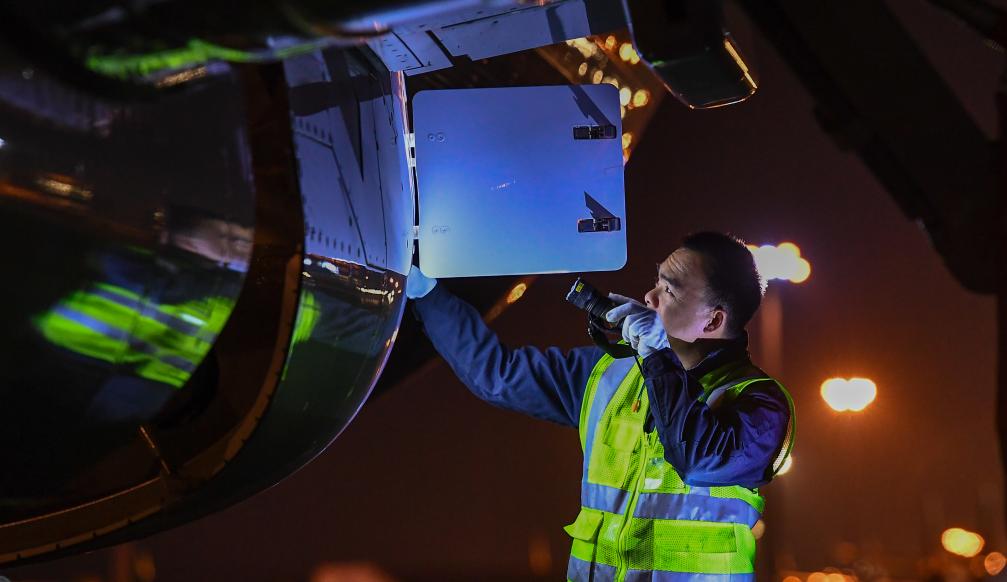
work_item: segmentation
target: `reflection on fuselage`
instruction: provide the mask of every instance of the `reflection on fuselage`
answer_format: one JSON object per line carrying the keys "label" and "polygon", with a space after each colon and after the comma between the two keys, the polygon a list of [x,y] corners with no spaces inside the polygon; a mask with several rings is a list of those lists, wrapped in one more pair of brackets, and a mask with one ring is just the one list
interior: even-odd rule
{"label": "reflection on fuselage", "polygon": [[[219,218],[201,215],[195,209],[177,209],[172,212],[165,234],[166,251],[158,256],[135,247],[108,251],[93,258],[101,277],[85,287],[75,290],[33,320],[33,327],[50,343],[93,362],[98,368],[107,368],[112,379],[105,383],[112,386],[140,378],[178,389],[184,385],[208,353],[231,313],[240,288],[251,250],[251,229]],[[152,410],[124,411],[117,412],[106,407],[112,419],[147,416]],[[125,398],[124,405],[139,404],[143,398]]]}
{"label": "reflection on fuselage", "polygon": [[396,285],[398,280],[387,274],[345,261],[308,254],[304,260],[302,302],[294,333],[294,343],[311,338],[339,349],[373,357],[385,346],[375,345],[375,335],[383,328],[378,323],[384,313],[395,301],[400,292]]}
{"label": "reflection on fuselage", "polygon": [[[138,440],[137,425],[156,423],[164,405],[192,381],[231,314],[242,285],[251,241],[217,236],[218,232],[242,233],[250,230],[217,218],[197,217],[190,209],[176,212],[165,235],[166,244],[158,254],[139,246],[107,247],[88,254],[88,280],[30,318],[30,334],[23,341],[38,346],[37,359],[20,362],[18,385],[32,385],[32,393],[8,394],[0,419],[6,428],[26,424],[9,414],[23,414],[38,406],[33,422],[21,429],[21,446],[8,451],[5,461],[20,469],[3,480],[2,493],[18,498],[17,508],[0,507],[0,517],[9,509],[19,515],[29,514],[51,499],[60,498],[62,503],[110,493],[121,483],[96,471],[119,450]],[[157,472],[156,458],[152,456],[137,463],[125,463],[116,478],[144,479]],[[210,385],[214,382],[212,361],[198,383]]]}
{"label": "reflection on fuselage", "polygon": [[[360,50],[332,50],[274,66],[217,68],[185,87],[146,101],[108,101],[44,75],[21,76],[22,66],[0,68],[0,260],[20,284],[0,287],[0,509],[0,564],[95,547],[152,533],[218,510],[278,482],[326,448],[359,411],[385,365],[404,310],[404,277],[411,255],[411,180],[404,146],[403,77],[390,74]],[[307,99],[300,87],[322,90],[323,101]]]}

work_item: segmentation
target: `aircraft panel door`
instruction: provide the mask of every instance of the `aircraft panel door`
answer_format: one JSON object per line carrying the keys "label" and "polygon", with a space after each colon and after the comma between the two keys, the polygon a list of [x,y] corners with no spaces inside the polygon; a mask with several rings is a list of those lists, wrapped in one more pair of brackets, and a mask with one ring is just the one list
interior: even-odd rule
{"label": "aircraft panel door", "polygon": [[613,85],[583,85],[422,91],[413,99],[418,191],[420,267],[430,277],[453,277],[617,270],[626,262],[626,228],[619,92]]}

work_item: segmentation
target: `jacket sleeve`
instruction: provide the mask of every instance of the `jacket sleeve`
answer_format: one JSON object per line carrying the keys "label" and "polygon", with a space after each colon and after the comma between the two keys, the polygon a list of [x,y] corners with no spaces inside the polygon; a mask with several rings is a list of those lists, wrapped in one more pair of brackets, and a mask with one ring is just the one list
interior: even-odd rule
{"label": "jacket sleeve", "polygon": [[497,406],[568,426],[577,426],[586,385],[592,369],[602,356],[601,350],[595,346],[575,348],[565,354],[555,346],[542,351],[534,347],[510,348],[500,343],[495,333],[486,326],[477,310],[438,284],[430,293],[414,302],[414,311],[435,348],[465,385],[478,397]]}
{"label": "jacket sleeve", "polygon": [[704,388],[683,367],[673,350],[666,348],[647,357],[642,364],[653,418],[668,462],[672,464],[686,483],[695,486],[737,485],[752,489],[766,483],[772,478],[772,464],[782,447],[790,417],[788,400],[774,381],[752,383],[735,399],[713,409],[699,400]]}

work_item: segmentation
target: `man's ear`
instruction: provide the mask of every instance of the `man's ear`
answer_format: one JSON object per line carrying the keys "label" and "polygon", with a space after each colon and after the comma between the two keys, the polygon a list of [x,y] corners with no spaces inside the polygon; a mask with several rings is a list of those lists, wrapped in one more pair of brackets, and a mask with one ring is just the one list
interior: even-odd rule
{"label": "man's ear", "polygon": [[704,333],[713,333],[724,328],[726,324],[726,312],[720,308],[716,308],[711,312],[711,316],[704,328]]}

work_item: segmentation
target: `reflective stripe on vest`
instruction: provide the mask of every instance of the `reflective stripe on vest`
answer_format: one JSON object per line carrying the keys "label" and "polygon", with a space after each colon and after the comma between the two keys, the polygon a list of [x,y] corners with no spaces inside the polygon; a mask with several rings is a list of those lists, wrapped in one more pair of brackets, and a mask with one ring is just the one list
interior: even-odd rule
{"label": "reflective stripe on vest", "polygon": [[[627,570],[625,577],[625,582],[755,582],[755,574],[702,574],[694,573]],[[585,582],[589,580],[593,582],[613,582],[616,577],[616,567],[599,564],[594,564],[572,557],[568,565],[567,578],[568,582]]]}
{"label": "reflective stripe on vest", "polygon": [[[635,506],[634,517],[664,519],[743,523],[753,528],[760,516],[760,511],[749,503],[736,498],[711,496],[710,488],[702,487],[689,487],[689,491],[676,494],[660,493],[640,493]],[[624,514],[631,492],[612,487],[582,481],[582,507],[618,514]]]}
{"label": "reflective stripe on vest", "polygon": [[[757,492],[737,486],[697,487],[686,485],[664,456],[664,450],[655,431],[644,432],[645,421],[649,414],[649,399],[643,387],[643,378],[635,362],[603,356],[591,374],[580,417],[580,433],[584,454],[581,515],[566,530],[573,538],[569,578],[573,580],[628,580],[753,579],[755,542],[751,529],[759,518],[765,502]],[[769,379],[748,362],[733,362],[700,378],[704,391],[701,402],[711,398],[714,407],[736,397],[750,384]],[[780,457],[790,450],[790,442],[785,442]],[[757,376],[743,377],[745,372],[759,372]],[[630,406],[638,398],[641,406]],[[788,426],[788,439],[794,434]]]}

